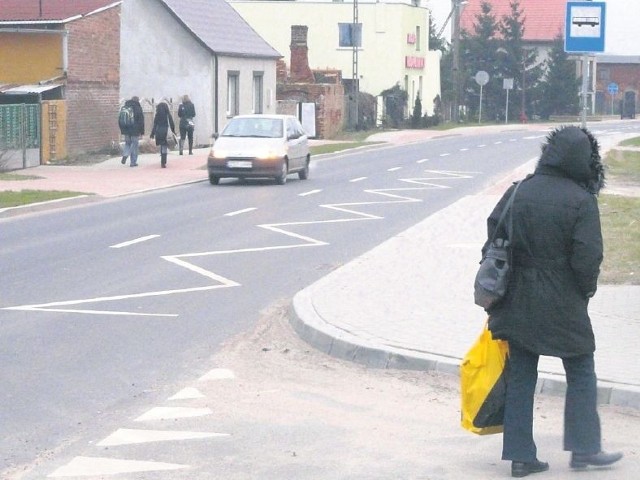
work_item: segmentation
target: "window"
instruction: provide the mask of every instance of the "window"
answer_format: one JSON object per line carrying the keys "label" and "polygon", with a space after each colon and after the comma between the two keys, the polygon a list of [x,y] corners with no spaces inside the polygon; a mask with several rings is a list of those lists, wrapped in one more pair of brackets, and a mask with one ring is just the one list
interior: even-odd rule
{"label": "window", "polygon": [[420,51],[421,39],[421,31],[420,26],[416,26],[416,51]]}
{"label": "window", "polygon": [[239,111],[239,72],[228,72],[227,91],[227,115],[232,117],[238,115]]}
{"label": "window", "polygon": [[263,72],[253,72],[253,97],[252,101],[253,109],[253,113],[259,114],[263,112]]}
{"label": "window", "polygon": [[338,23],[339,31],[339,47],[362,47],[362,24],[344,23]]}

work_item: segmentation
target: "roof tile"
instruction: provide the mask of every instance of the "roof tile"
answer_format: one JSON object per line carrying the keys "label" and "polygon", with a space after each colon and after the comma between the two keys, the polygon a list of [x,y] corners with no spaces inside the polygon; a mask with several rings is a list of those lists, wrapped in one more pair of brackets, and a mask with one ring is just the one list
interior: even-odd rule
{"label": "roof tile", "polygon": [[[564,37],[566,8],[567,0],[520,0],[520,8],[523,13],[524,23],[524,41],[549,42],[553,41],[559,34]],[[491,12],[499,23],[504,16],[509,16],[511,12],[510,4],[514,0],[468,0],[467,4],[463,6],[460,21],[460,28],[473,33],[473,25],[477,22],[476,18],[481,12],[481,4],[486,1],[492,6]]]}

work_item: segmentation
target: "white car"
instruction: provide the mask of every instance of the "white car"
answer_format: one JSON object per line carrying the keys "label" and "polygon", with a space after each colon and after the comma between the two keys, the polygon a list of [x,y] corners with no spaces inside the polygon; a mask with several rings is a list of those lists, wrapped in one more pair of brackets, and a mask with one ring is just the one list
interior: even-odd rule
{"label": "white car", "polygon": [[310,156],[307,134],[296,117],[289,115],[254,114],[237,116],[231,119],[219,136],[214,135],[215,141],[208,157],[207,165],[210,184],[217,185],[221,178],[232,177],[241,179],[250,178],[273,177],[279,185],[286,184],[287,176],[291,173],[297,173],[301,180],[307,179],[309,174]]}

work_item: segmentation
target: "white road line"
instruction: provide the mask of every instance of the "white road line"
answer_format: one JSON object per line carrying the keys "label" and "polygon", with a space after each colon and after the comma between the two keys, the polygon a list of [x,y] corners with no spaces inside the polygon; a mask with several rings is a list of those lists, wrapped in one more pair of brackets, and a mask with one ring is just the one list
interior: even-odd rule
{"label": "white road line", "polygon": [[197,388],[190,387],[186,387],[167,399],[168,401],[179,400],[194,399],[201,398],[205,398],[205,395],[200,392]]}
{"label": "white road line", "polygon": [[424,163],[430,160],[427,158],[423,159],[421,159],[416,162],[417,163],[419,164]]}
{"label": "white road line", "polygon": [[465,152],[463,151],[467,151],[470,149],[466,148],[462,148],[458,151]]}
{"label": "white road line", "polygon": [[392,167],[391,169],[390,167],[387,171],[391,172],[396,171],[401,169],[403,167]]}
{"label": "white road line", "polygon": [[352,182],[352,183],[361,181],[367,179],[367,177],[360,177],[352,179],[349,181]]}
{"label": "white road line", "polygon": [[514,138],[513,138],[508,141],[512,142],[516,142],[518,140]]}
{"label": "white road line", "polygon": [[494,145],[498,145],[504,143],[501,141],[498,141],[494,142]]}
{"label": "white road line", "polygon": [[486,144],[480,144],[479,143],[478,148],[481,148],[486,147]]}
{"label": "white road line", "polygon": [[56,478],[105,475],[114,475],[122,473],[175,470],[189,468],[187,465],[183,465],[160,462],[123,460],[106,458],[78,456],[74,458],[66,465],[55,470],[48,478]]}
{"label": "white road line", "polygon": [[207,373],[201,377],[197,380],[201,382],[204,381],[218,380],[227,379],[231,379],[235,378],[235,374],[231,370],[223,368],[217,368],[211,370]]}
{"label": "white road line", "polygon": [[312,190],[307,192],[301,193],[300,192],[299,196],[306,196],[318,193],[319,193],[323,190],[317,189],[316,190]]}
{"label": "white road line", "polygon": [[224,216],[233,216],[252,211],[258,209],[254,207],[250,207],[252,208],[248,208],[224,214]]}
{"label": "white road line", "polygon": [[114,446],[138,444],[168,441],[201,439],[217,437],[227,437],[231,435],[226,433],[201,432],[185,431],[124,429],[122,427],[95,445],[100,446]]}
{"label": "white road line", "polygon": [[128,241],[113,245],[108,248],[120,248],[129,246],[134,244],[139,243],[155,238],[159,237],[161,235],[153,234],[155,235],[150,235],[142,237],[141,237]]}
{"label": "white road line", "polygon": [[178,407],[154,407],[133,421],[142,422],[152,420],[172,419],[198,417],[209,415],[213,413],[211,409],[204,407],[200,408]]}
{"label": "white road line", "polygon": [[451,154],[449,153],[444,153],[439,155],[441,157],[449,156]]}

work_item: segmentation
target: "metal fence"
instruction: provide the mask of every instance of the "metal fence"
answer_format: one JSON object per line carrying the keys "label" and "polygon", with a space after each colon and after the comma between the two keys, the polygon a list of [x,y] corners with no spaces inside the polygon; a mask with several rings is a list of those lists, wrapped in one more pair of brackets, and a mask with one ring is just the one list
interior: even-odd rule
{"label": "metal fence", "polygon": [[0,105],[0,170],[12,170],[40,165],[41,116],[39,104],[10,104],[8,105]]}

